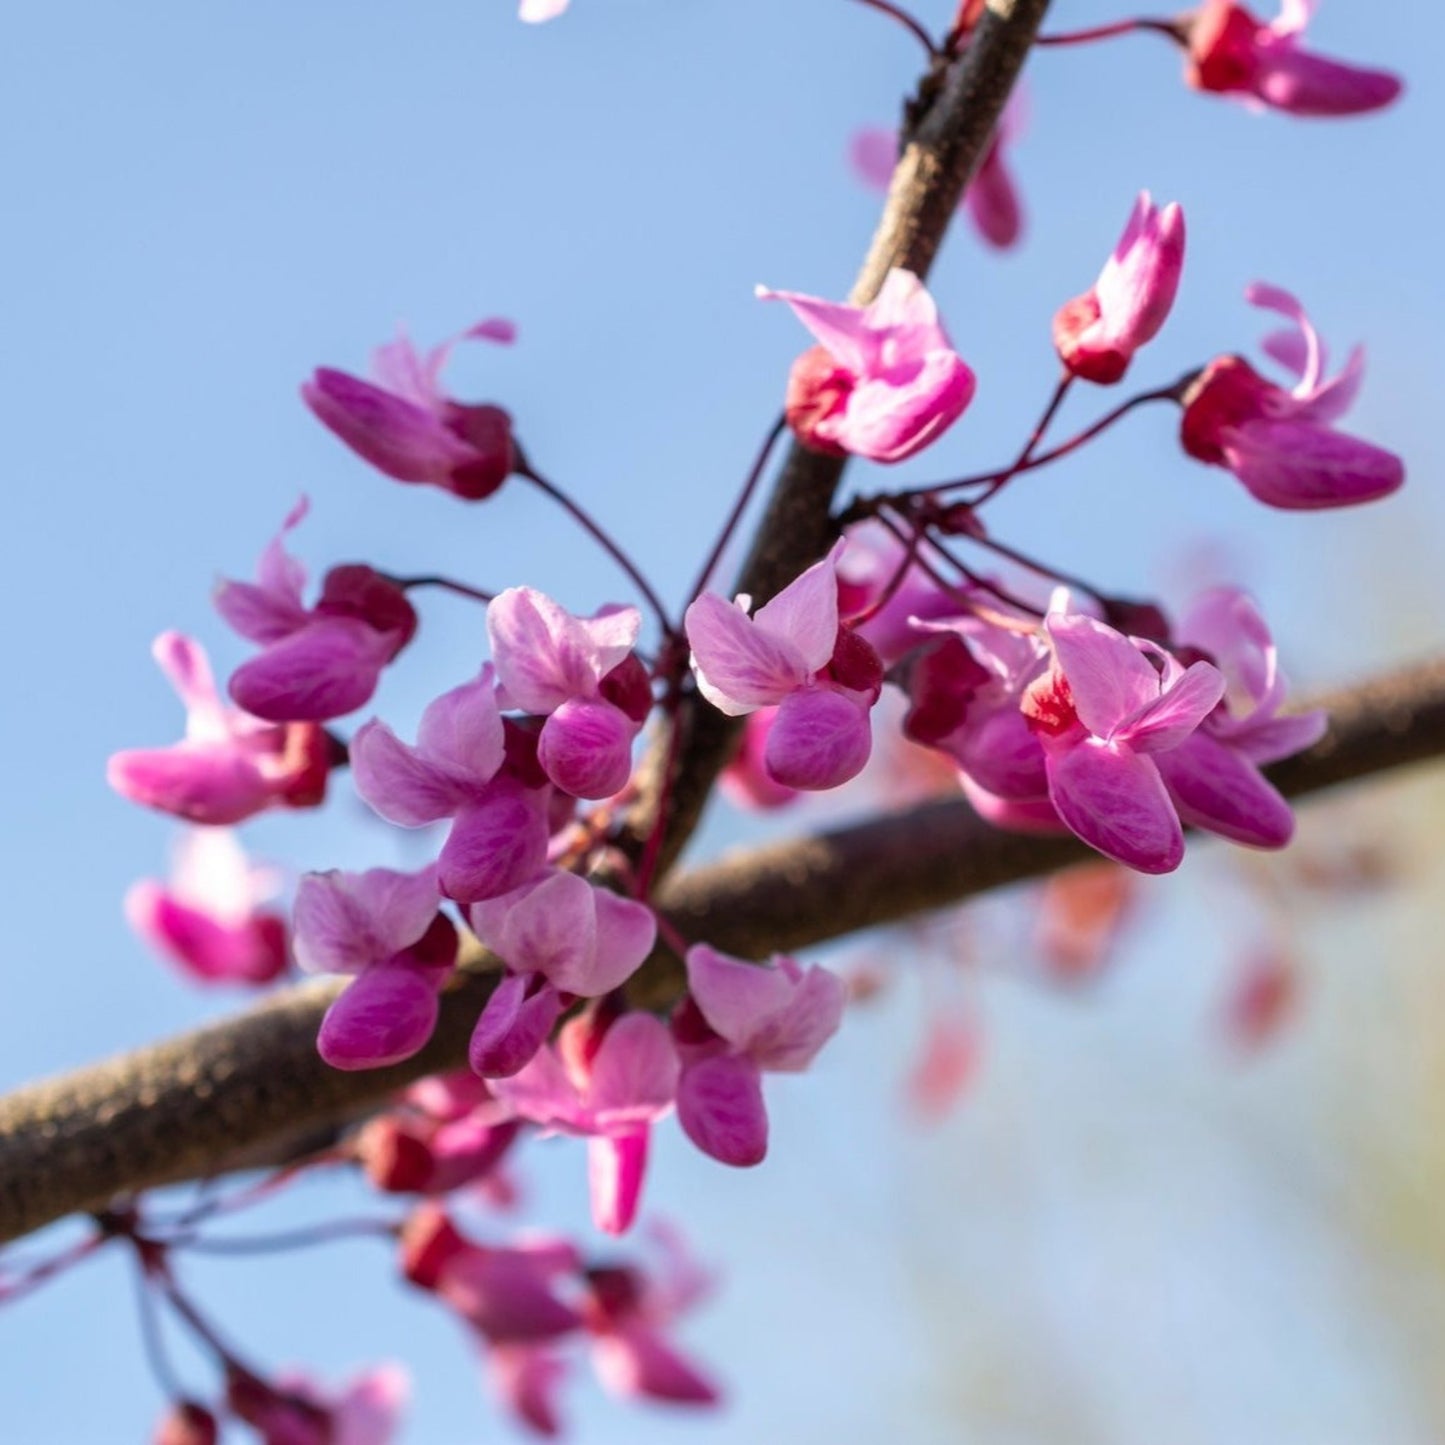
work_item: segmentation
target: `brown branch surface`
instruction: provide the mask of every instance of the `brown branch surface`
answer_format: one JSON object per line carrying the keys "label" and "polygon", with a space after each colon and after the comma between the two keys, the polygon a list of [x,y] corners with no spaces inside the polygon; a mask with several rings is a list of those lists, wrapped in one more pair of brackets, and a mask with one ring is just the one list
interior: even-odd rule
{"label": "brown branch surface", "polygon": [[[856,305],[874,299],[890,268],[900,267],[926,278],[966,187],[983,156],[1048,7],[1049,0],[990,0],[962,58],[937,65],[921,82],[918,96],[909,106],[908,138],[894,172],[882,217],[849,298]],[[781,468],[735,589],[763,603],[826,552],[837,531],[831,508],[847,459],[823,455],[795,441]],[[683,736],[666,805],[667,815],[659,868],[664,874],[677,859],[697,825],[717,777],[736,745],[741,725],[703,705],[694,694],[684,700],[676,724]],[[646,836],[662,804],[669,743],[666,735],[656,739],[639,774],[640,801],[629,824],[636,837]]]}
{"label": "brown branch surface", "polygon": [[[39,1082],[0,1099],[0,1240],[16,1237],[72,1212],[100,1207],[114,1194],[210,1173],[298,1131],[323,1128],[379,1104],[396,1088],[421,1075],[464,1065],[468,1035],[494,977],[480,967],[463,970],[445,994],[438,1033],[423,1053],[389,1070],[345,1074],[328,1068],[314,1051],[317,1026],[338,985],[323,982],[292,989],[232,1019],[57,1079]],[[685,937],[704,938],[728,952],[750,957],[815,944],[1053,871],[1092,855],[1077,842],[1003,833],[981,822],[961,801],[937,802],[818,835],[747,850],[671,879],[657,899]],[[1332,728],[1317,747],[1270,770],[1273,780],[1291,797],[1445,755],[1445,657],[1320,701],[1332,711]],[[677,962],[658,959],[639,977],[634,997],[659,1008],[678,996]]]}

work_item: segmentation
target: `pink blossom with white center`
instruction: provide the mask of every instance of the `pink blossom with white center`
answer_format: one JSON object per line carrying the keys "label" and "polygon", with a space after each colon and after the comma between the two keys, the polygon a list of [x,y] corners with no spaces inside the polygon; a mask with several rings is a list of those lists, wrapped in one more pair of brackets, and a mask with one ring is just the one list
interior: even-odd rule
{"label": "pink blossom with white center", "polygon": [[440,899],[434,865],[412,874],[377,868],[359,874],[335,871],[305,875],[298,888],[294,911],[294,947],[298,962],[307,971],[355,974],[354,980],[327,1009],[318,1036],[318,1051],[332,1067],[353,1070],[386,1066],[411,1056],[428,1042],[437,1020],[439,990],[456,963],[457,937],[453,924],[437,910]]}
{"label": "pink blossom with white center", "polygon": [[536,1054],[564,1008],[577,998],[598,998],[621,986],[645,960],[655,943],[657,927],[653,911],[644,904],[596,887],[571,872],[552,870],[505,895],[472,905],[467,913],[474,933],[511,970],[491,994],[473,1033],[469,1056],[473,1070],[487,1078],[514,1074]]}
{"label": "pink blossom with white center", "polygon": [[415,747],[403,743],[381,720],[371,720],[358,731],[349,750],[357,792],[383,819],[411,829],[449,818],[454,820],[437,862],[439,883],[445,895],[465,903],[505,893],[538,873],[545,864],[549,836],[546,787],[531,787],[507,765],[507,739],[490,668],[484,668],[478,679],[443,694],[424,710]]}
{"label": "pink blossom with white center", "polygon": [[785,406],[789,425],[806,446],[830,455],[859,455],[885,464],[905,460],[938,438],[964,411],[975,393],[975,375],[952,347],[931,296],[915,274],[896,268],[889,272],[875,299],[864,306],[833,302],[793,292],[756,288],[760,299],[785,301],[820,344],[800,356],[791,370]]}
{"label": "pink blossom with white center", "polygon": [[763,765],[771,780],[786,787],[807,790],[829,789],[850,780],[864,767],[871,749],[870,711],[881,693],[882,667],[877,655],[861,637],[839,624],[836,567],[844,543],[839,542],[827,557],[807,570],[749,617],[750,599],[742,594],[733,605],[714,594],[705,593],[689,606],[684,621],[699,689],[707,700],[729,716],[741,716],[765,707],[777,707],[764,747]]}
{"label": "pink blossom with white center", "polygon": [[1226,685],[1222,700],[1191,737],[1156,760],[1182,821],[1251,846],[1282,848],[1293,835],[1293,814],[1284,798],[1259,772],[1260,767],[1297,752],[1319,740],[1328,724],[1322,709],[1295,715],[1281,715],[1287,687],[1268,626],[1250,598],[1235,588],[1216,588],[1203,595],[1182,619],[1177,634],[1179,642],[1208,658],[1222,671]]}
{"label": "pink blossom with white center", "polygon": [[371,699],[383,669],[412,638],[418,618],[401,588],[368,567],[350,564],[329,570],[316,604],[308,609],[302,602],[305,568],[285,552],[282,539],[307,513],[304,497],[286,518],[279,533],[262,553],[256,583],[221,581],[213,598],[218,611],[241,635],[264,646],[262,654],[239,667],[228,683],[231,696],[247,712],[274,722],[327,720],[347,714]]}
{"label": "pink blossom with white center", "polygon": [[232,824],[272,807],[313,807],[324,799],[332,752],[324,732],[312,722],[269,723],[222,704],[204,650],[190,638],[169,631],[156,638],[152,654],[187,707],[186,734],[182,742],[163,748],[125,750],[112,755],[106,769],[109,784],[128,799],[199,824]]}
{"label": "pink blossom with white center", "polygon": [[442,391],[439,376],[453,346],[460,340],[481,339],[509,345],[516,333],[510,321],[488,318],[421,355],[404,333],[375,351],[371,362],[375,383],[329,368],[319,368],[301,390],[302,398],[317,417],[350,448],[383,473],[401,482],[433,484],[465,500],[481,500],[497,491],[516,464],[509,416],[500,406],[460,404]]}
{"label": "pink blossom with white center", "polygon": [[326,1390],[307,1375],[297,1371],[285,1372],[269,1383],[233,1368],[227,1381],[227,1401],[232,1412],[259,1432],[263,1445],[392,1445],[409,1397],[409,1377],[400,1365],[386,1364],[365,1372],[336,1394]]}
{"label": "pink blossom with white center", "polygon": [[1067,596],[1057,599],[1044,624],[1053,652],[1053,667],[1028,692],[1023,708],[1043,745],[1050,801],[1065,825],[1097,851],[1146,873],[1164,873],[1177,868],[1183,857],[1182,829],[1154,756],[1177,747],[1197,729],[1223,696],[1225,681],[1218,669],[1201,660],[1186,667],[1154,644],[1127,637],[1095,619],[1067,611]]}
{"label": "pink blossom with white center", "polygon": [[1295,327],[1266,337],[1263,350],[1298,379],[1290,392],[1264,378],[1238,356],[1216,358],[1191,384],[1184,394],[1181,438],[1185,451],[1199,460],[1229,469],[1259,501],[1283,509],[1317,509],[1362,503],[1388,495],[1404,482],[1404,467],[1398,455],[1334,430],[1331,424],[1349,408],[1363,379],[1363,349],[1355,347],[1341,372],[1326,380],[1326,350],[1299,302],[1288,291],[1257,282],[1244,293],[1251,304],[1287,317]]}
{"label": "pink blossom with white center", "polygon": [[1354,115],[1379,109],[1392,103],[1402,91],[1402,82],[1393,74],[1331,60],[1305,49],[1300,42],[1314,9],[1314,0],[1283,0],[1280,13],[1270,24],[1262,24],[1248,9],[1229,0],[1209,0],[1183,19],[1189,62],[1186,74],[1188,83],[1199,90],[1235,95],[1293,115],[1318,117]]}
{"label": "pink blossom with white center", "polygon": [[1159,332],[1172,306],[1182,271],[1185,242],[1184,217],[1177,202],[1158,209],[1146,190],[1139,197],[1120,238],[1092,289],[1062,306],[1053,321],[1053,343],[1070,374],[1101,384],[1117,383],[1123,377],[1135,352]]}
{"label": "pink blossom with white center", "polygon": [[573,616],[546,595],[526,586],[504,590],[488,606],[486,622],[504,705],[546,718],[538,743],[538,759],[551,781],[564,792],[580,798],[606,798],[621,790],[631,774],[631,746],[652,705],[645,672],[632,653],[641,626],[637,608],[612,606],[589,618]]}
{"label": "pink blossom with white center", "polygon": [[202,983],[267,984],[285,972],[289,961],[286,922],[279,912],[261,906],[279,892],[280,880],[274,870],[252,865],[229,829],[188,830],[177,845],[169,884],[149,879],[136,882],[126,894],[124,906],[127,919],[139,935],[176,963],[189,978]]}
{"label": "pink blossom with white center", "polygon": [[606,1233],[621,1234],[631,1225],[637,1210],[646,1165],[650,1126],[673,1108],[680,1064],[667,1027],[649,1013],[629,1012],[607,1023],[584,1014],[564,1025],[556,1044],[543,1047],[517,1075],[493,1081],[494,1092],[521,1116],[547,1129],[588,1138],[589,1178],[594,1223]]}
{"label": "pink blossom with white center", "polygon": [[[1026,107],[1021,88],[1015,88],[959,205],[981,239],[996,249],[1010,249],[1021,239],[1024,221],[1022,200],[1007,159],[1007,152],[1023,133]],[[850,161],[855,174],[872,189],[887,192],[899,153],[897,133],[872,126],[856,133],[850,144]]]}
{"label": "pink blossom with white center", "polygon": [[641,1398],[699,1406],[717,1405],[721,1394],[712,1380],[676,1349],[667,1337],[677,1320],[711,1291],[712,1278],[692,1260],[676,1230],[655,1223],[647,1232],[660,1252],[655,1270],[626,1266],[595,1268],[587,1272],[589,1296],[584,1312],[585,1325],[592,1337],[592,1362],[599,1378],[608,1390],[623,1398]]}
{"label": "pink blossom with white center", "polygon": [[760,1163],[767,1153],[768,1126],[761,1087],[762,1072],[803,1072],[840,1025],[846,1000],[846,987],[837,976],[815,964],[804,971],[793,959],[780,955],[765,965],[748,963],[699,944],[686,951],[689,994],[672,1024],[684,1060],[677,1092],[679,1121],[690,1139],[704,1152],[724,1163],[742,1167]]}

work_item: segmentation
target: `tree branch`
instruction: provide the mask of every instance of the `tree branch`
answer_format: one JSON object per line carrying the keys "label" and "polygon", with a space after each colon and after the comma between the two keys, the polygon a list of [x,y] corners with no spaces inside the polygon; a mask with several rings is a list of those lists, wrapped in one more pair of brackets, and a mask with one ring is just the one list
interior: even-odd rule
{"label": "tree branch", "polygon": [[[216,1171],[301,1130],[323,1128],[379,1105],[396,1089],[417,1076],[465,1065],[467,1037],[495,977],[479,966],[462,970],[444,995],[439,1030],[423,1053],[391,1069],[352,1074],[331,1070],[314,1051],[318,1021],[340,985],[330,981],[291,989],[231,1019],[54,1080],[38,1082],[0,1099],[0,1240],[13,1238],[75,1211],[102,1207],[112,1195]],[[1095,856],[1075,841],[1002,833],[979,821],[963,802],[945,800],[810,837],[750,849],[670,880],[657,897],[682,934],[748,958],[812,944],[945,905]],[[1445,755],[1445,657],[1320,701],[1333,713],[1330,731],[1315,748],[1270,770],[1272,779],[1291,797]],[[655,1007],[665,1007],[681,990],[677,961],[658,957],[639,974],[634,997]]]}

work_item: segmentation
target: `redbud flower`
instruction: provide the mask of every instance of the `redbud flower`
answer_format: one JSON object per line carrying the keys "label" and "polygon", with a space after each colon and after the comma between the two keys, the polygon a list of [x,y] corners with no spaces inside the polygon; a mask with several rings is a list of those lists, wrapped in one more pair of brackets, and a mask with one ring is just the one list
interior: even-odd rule
{"label": "redbud flower", "polygon": [[409,1057],[425,1045],[437,1023],[439,989],[456,963],[457,930],[438,909],[440,899],[435,866],[411,874],[376,868],[360,874],[334,871],[306,875],[299,884],[294,911],[294,947],[299,964],[309,971],[354,974],[354,980],[327,1009],[318,1036],[318,1051],[332,1067],[351,1070],[381,1067]]}
{"label": "redbud flower", "polygon": [[357,790],[370,807],[389,821],[410,829],[449,818],[454,820],[437,862],[441,887],[447,895],[465,903],[507,892],[537,874],[545,864],[548,835],[545,787],[528,787],[506,767],[506,734],[489,668],[485,668],[477,681],[457,687],[433,701],[423,714],[415,747],[402,743],[384,723],[374,719],[358,730],[349,752]]}
{"label": "redbud flower", "polygon": [[790,375],[786,405],[789,424],[806,446],[831,455],[855,454],[881,462],[899,462],[931,443],[961,415],[975,394],[975,375],[953,349],[928,291],[913,273],[895,268],[888,274],[876,298],[865,306],[831,302],[797,293],[757,288],[759,298],[785,300],[820,344],[799,356]]}
{"label": "redbud flower", "polygon": [[[1008,164],[1006,153],[1022,132],[1024,108],[1021,89],[1015,88],[959,205],[983,241],[998,249],[1008,249],[1018,243],[1023,231],[1023,209],[1019,191]],[[898,156],[898,138],[894,132],[879,128],[867,128],[856,133],[850,145],[850,159],[856,175],[866,184],[879,191],[887,191]]]}
{"label": "redbud flower", "polygon": [[439,375],[456,341],[474,338],[509,344],[516,334],[511,323],[493,318],[479,323],[420,356],[405,333],[373,353],[374,384],[331,368],[319,368],[300,391],[313,413],[349,447],[382,472],[401,482],[433,484],[466,500],[482,500],[500,487],[515,466],[510,417],[500,406],[459,404],[440,389]]}
{"label": "redbud flower", "polygon": [[1331,423],[1350,407],[1363,378],[1363,352],[1357,346],[1338,375],[1325,381],[1326,351],[1299,302],[1289,292],[1258,282],[1245,291],[1249,303],[1288,317],[1297,329],[1270,335],[1263,345],[1267,354],[1299,378],[1290,392],[1267,380],[1236,355],[1217,358],[1186,388],[1180,438],[1186,452],[1200,460],[1229,469],[1259,501],[1284,509],[1314,509],[1357,504],[1390,494],[1404,482],[1403,462],[1395,454],[1332,429]]}
{"label": "redbud flower", "polygon": [[1183,265],[1185,237],[1183,213],[1176,202],[1159,210],[1147,191],[1141,192],[1120,239],[1091,290],[1062,306],[1053,321],[1053,341],[1066,368],[1074,375],[1103,385],[1121,380],[1134,353],[1160,331],[1173,303]]}
{"label": "redbud flower", "polygon": [[488,1381],[495,1392],[522,1424],[541,1436],[554,1438],[563,1432],[557,1399],[569,1368],[567,1361],[546,1345],[521,1345],[492,1346],[487,1352],[485,1365]]}
{"label": "redbud flower", "polygon": [[570,872],[551,870],[514,891],[471,906],[467,914],[476,937],[511,969],[489,998],[471,1039],[470,1062],[476,1073],[488,1077],[514,1074],[536,1054],[570,999],[600,997],[621,986],[650,954],[657,932],[655,917],[646,905],[599,888]]}
{"label": "redbud flower", "polygon": [[529,587],[513,587],[499,594],[487,607],[487,627],[503,704],[546,718],[538,742],[538,760],[555,786],[578,798],[607,798],[622,789],[631,774],[631,746],[651,707],[651,692],[641,666],[631,655],[640,627],[640,615],[634,607],[611,606],[590,618],[575,617],[545,595]]}
{"label": "redbud flower", "polygon": [[274,725],[221,704],[204,650],[191,639],[173,631],[157,637],[152,654],[187,707],[185,740],[166,748],[126,750],[112,755],[106,768],[109,785],[131,800],[199,824],[233,824],[271,807],[312,807],[323,801],[331,762],[330,745],[323,731],[310,721]]}
{"label": "redbud flower", "polygon": [[630,1012],[607,1023],[582,1014],[563,1027],[555,1045],[545,1046],[518,1074],[492,1082],[494,1093],[521,1116],[551,1130],[588,1137],[589,1177],[594,1223],[606,1233],[621,1234],[631,1225],[638,1207],[648,1152],[650,1125],[673,1108],[680,1062],[666,1027],[650,1014]]}
{"label": "redbud flower", "polygon": [[187,831],[177,848],[169,884],[148,879],[137,882],[127,893],[124,906],[128,921],[138,934],[179,965],[195,982],[265,984],[283,974],[288,964],[287,929],[281,914],[260,906],[278,891],[275,872],[251,865],[230,830],[217,828]]}
{"label": "redbud flower", "polygon": [[764,746],[763,766],[774,782],[790,788],[816,790],[837,787],[861,772],[871,749],[869,714],[881,691],[882,667],[869,644],[838,622],[836,564],[844,544],[838,543],[828,557],[808,569],[750,617],[745,594],[732,605],[713,594],[703,594],[686,610],[685,627],[699,688],[708,701],[730,716],[741,716],[765,707],[778,707]]}
{"label": "redbud flower", "polygon": [[399,1365],[383,1365],[358,1377],[338,1394],[331,1394],[302,1373],[281,1374],[272,1384],[233,1368],[227,1382],[227,1402],[232,1412],[258,1432],[264,1445],[391,1445],[409,1394],[408,1376]]}
{"label": "redbud flower", "polygon": [[364,564],[335,567],[327,573],[318,602],[308,610],[301,601],[306,569],[283,550],[284,535],[305,517],[308,503],[303,497],[261,556],[256,584],[222,580],[213,598],[218,611],[239,634],[263,646],[264,652],[235,671],[229,683],[230,696],[249,713],[275,722],[328,720],[353,711],[372,697],[383,669],[410,640],[418,620],[402,589]]}
{"label": "redbud flower", "polygon": [[1178,746],[1196,729],[1222,697],[1226,682],[1216,667],[1201,661],[1186,667],[1154,645],[1128,638],[1091,617],[1053,610],[1044,622],[1054,656],[1053,669],[1029,690],[1024,709],[1043,746],[1050,801],[1063,822],[1085,842],[1107,856],[1147,873],[1169,873],[1183,860],[1183,839],[1180,821],[1153,755]]}
{"label": "redbud flower", "polygon": [[791,958],[780,956],[763,966],[730,957],[699,943],[686,954],[689,994],[673,1023],[684,1061],[677,1091],[678,1120],[689,1137],[705,1154],[734,1166],[756,1165],[767,1155],[768,1122],[761,1091],[762,1072],[803,1072],[840,1025],[847,989],[835,975],[815,964],[805,971]]}
{"label": "redbud flower", "polygon": [[1207,0],[1185,22],[1189,62],[1185,78],[1197,89],[1247,97],[1284,112],[1302,116],[1353,115],[1381,108],[1394,101],[1403,87],[1394,74],[1352,66],[1314,54],[1298,44],[1313,11],[1313,0],[1283,0],[1279,17],[1265,26],[1247,9],[1229,0]]}

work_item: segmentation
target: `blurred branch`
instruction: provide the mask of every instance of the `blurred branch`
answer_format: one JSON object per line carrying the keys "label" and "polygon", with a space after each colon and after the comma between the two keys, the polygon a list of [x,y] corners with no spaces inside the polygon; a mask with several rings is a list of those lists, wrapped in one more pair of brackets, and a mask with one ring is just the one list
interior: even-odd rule
{"label": "blurred branch", "polygon": [[[290,1140],[377,1107],[402,1084],[428,1073],[465,1066],[467,1038],[495,977],[483,961],[460,971],[444,995],[438,1032],[423,1053],[392,1069],[347,1074],[327,1067],[314,1050],[318,1021],[341,984],[329,981],[293,988],[219,1024],[0,1097],[0,1240],[13,1238],[75,1211],[99,1208],[114,1194],[235,1168]],[[817,943],[1044,874],[1094,855],[1075,841],[1004,833],[981,822],[962,802],[944,800],[809,837],[742,851],[669,880],[656,899],[683,935],[749,958]],[[1298,796],[1445,754],[1445,657],[1319,701],[1333,713],[1330,731],[1315,748],[1270,770],[1285,793]],[[660,1009],[677,997],[682,983],[677,960],[658,956],[637,976],[634,998]]]}
{"label": "blurred branch", "polygon": [[[917,95],[907,108],[905,140],[877,230],[850,296],[855,305],[873,300],[890,268],[900,267],[926,278],[968,183],[983,156],[1048,7],[1048,0],[988,0],[966,49],[960,58],[939,57],[920,82]],[[845,468],[846,458],[826,456],[794,442],[781,468],[735,588],[762,604],[826,552],[837,531],[830,508]],[[677,859],[697,825],[716,778],[735,747],[740,725],[690,695],[684,699],[674,726],[682,733],[669,789],[665,775],[673,754],[667,734],[656,737],[638,775],[640,798],[628,823],[632,835],[640,840],[650,831],[661,807],[667,811],[658,872],[665,873]]]}

